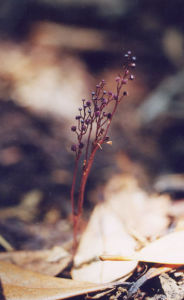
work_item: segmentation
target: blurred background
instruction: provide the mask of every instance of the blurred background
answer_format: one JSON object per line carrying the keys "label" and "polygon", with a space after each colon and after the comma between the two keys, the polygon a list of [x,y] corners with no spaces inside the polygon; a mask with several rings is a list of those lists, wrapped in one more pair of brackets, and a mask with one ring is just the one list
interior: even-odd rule
{"label": "blurred background", "polygon": [[[106,145],[97,155],[87,186],[86,207],[92,207],[100,198],[103,185],[115,174],[123,172],[135,177],[144,189],[161,193],[170,192],[173,196],[182,198],[184,193],[184,102],[184,2],[180,0],[171,1],[163,0],[41,0],[1,0],[0,5],[0,207],[0,233],[6,233],[6,237],[17,249],[21,248],[25,239],[29,248],[34,248],[35,244],[28,243],[26,225],[30,222],[46,222],[52,225],[67,217],[71,211],[69,198],[74,162],[70,147],[75,138],[70,129],[82,99],[89,96],[95,85],[102,79],[107,80],[107,89],[113,90],[115,77],[121,71],[124,53],[129,49],[137,57],[136,80],[128,86],[129,96],[119,109],[111,130],[112,147]],[[42,246],[42,241],[38,236],[37,247]],[[29,236],[35,232],[33,228]],[[15,239],[18,231],[19,237]]]}

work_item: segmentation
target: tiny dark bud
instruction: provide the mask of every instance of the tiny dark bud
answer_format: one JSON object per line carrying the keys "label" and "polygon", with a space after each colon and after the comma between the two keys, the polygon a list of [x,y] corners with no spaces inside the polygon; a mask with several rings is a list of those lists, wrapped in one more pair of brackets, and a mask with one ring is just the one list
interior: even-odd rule
{"label": "tiny dark bud", "polygon": [[100,110],[98,106],[95,106],[95,111],[99,111]]}
{"label": "tiny dark bud", "polygon": [[85,124],[87,125],[90,124],[91,120],[90,119],[86,119],[88,120],[85,120]]}
{"label": "tiny dark bud", "polygon": [[81,150],[84,146],[85,145],[81,142],[79,145],[79,147]]}
{"label": "tiny dark bud", "polygon": [[83,124],[81,128],[83,132],[84,131],[86,130],[86,126],[84,125]]}
{"label": "tiny dark bud", "polygon": [[118,96],[116,95],[114,95],[114,100],[118,100]]}
{"label": "tiny dark bud", "polygon": [[82,111],[82,108],[81,107],[77,110]]}
{"label": "tiny dark bud", "polygon": [[107,113],[105,112],[103,112],[103,116],[107,116]]}
{"label": "tiny dark bud", "polygon": [[125,75],[128,75],[129,74],[129,70],[126,70],[125,73]]}
{"label": "tiny dark bud", "polygon": [[112,96],[113,94],[110,90],[108,93],[109,96]]}
{"label": "tiny dark bud", "polygon": [[85,123],[84,122],[84,120],[81,120],[81,124]]}
{"label": "tiny dark bud", "polygon": [[104,140],[106,142],[110,140],[110,137],[106,136]]}
{"label": "tiny dark bud", "polygon": [[100,112],[98,111],[97,112],[96,110],[95,115],[97,118],[100,114]]}
{"label": "tiny dark bud", "polygon": [[111,113],[108,113],[107,116],[108,119],[111,119],[112,115]]}
{"label": "tiny dark bud", "polygon": [[98,84],[97,83],[96,88],[100,88],[100,85]]}
{"label": "tiny dark bud", "polygon": [[76,115],[76,120],[78,120],[82,117],[78,115],[77,117]]}
{"label": "tiny dark bud", "polygon": [[83,102],[85,102],[85,99],[82,99]]}
{"label": "tiny dark bud", "polygon": [[107,104],[107,99],[103,98],[102,101],[103,104]]}
{"label": "tiny dark bud", "polygon": [[92,94],[93,97],[95,94],[94,90],[91,94]]}
{"label": "tiny dark bud", "polygon": [[123,94],[123,96],[128,96],[128,92],[126,91],[124,91]]}
{"label": "tiny dark bud", "polygon": [[77,147],[74,143],[71,147],[71,151],[76,152],[77,148]]}
{"label": "tiny dark bud", "polygon": [[71,129],[71,131],[75,132],[76,130],[76,126],[72,126]]}
{"label": "tiny dark bud", "polygon": [[135,76],[131,74],[130,76],[130,80],[134,80]]}
{"label": "tiny dark bud", "polygon": [[91,113],[91,109],[89,109],[88,111],[89,115]]}
{"label": "tiny dark bud", "polygon": [[91,105],[91,101],[87,101],[86,104],[89,108]]}
{"label": "tiny dark bud", "polygon": [[104,96],[107,92],[105,89],[103,92]]}

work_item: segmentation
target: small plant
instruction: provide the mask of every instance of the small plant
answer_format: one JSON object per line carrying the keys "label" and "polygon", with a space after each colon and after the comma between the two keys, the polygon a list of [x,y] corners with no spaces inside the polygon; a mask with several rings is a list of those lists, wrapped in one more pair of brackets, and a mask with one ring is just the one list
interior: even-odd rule
{"label": "small plant", "polygon": [[[77,243],[77,237],[79,221],[82,213],[84,198],[85,187],[94,159],[96,153],[98,149],[102,149],[102,144],[111,142],[107,134],[116,111],[119,104],[126,95],[127,97],[127,92],[124,88],[128,81],[134,79],[134,75],[131,73],[131,69],[136,67],[135,66],[136,57],[132,55],[130,50],[124,55],[125,59],[125,63],[123,65],[123,70],[122,75],[120,74],[115,78],[116,84],[116,92],[114,93],[105,90],[106,83],[104,79],[97,85],[95,90],[91,94],[90,100],[82,99],[82,103],[79,109],[79,114],[75,116],[76,124],[71,127],[71,131],[76,134],[77,142],[71,146],[71,150],[75,153],[75,164],[71,192],[71,198],[73,221],[74,245],[74,249],[76,249]],[[75,201],[74,192],[75,194],[76,181],[80,166],[81,168],[79,189],[77,198]]]}

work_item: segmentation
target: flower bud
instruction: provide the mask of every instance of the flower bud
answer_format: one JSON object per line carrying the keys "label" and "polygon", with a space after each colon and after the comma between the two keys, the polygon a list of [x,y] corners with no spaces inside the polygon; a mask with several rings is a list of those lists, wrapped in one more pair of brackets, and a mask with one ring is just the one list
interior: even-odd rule
{"label": "flower bud", "polygon": [[79,145],[79,147],[81,150],[84,146],[85,145],[81,142]]}
{"label": "flower bud", "polygon": [[74,143],[71,147],[71,151],[76,152],[77,148],[77,147]]}
{"label": "flower bud", "polygon": [[84,125],[83,124],[81,128],[83,132],[84,131],[86,130],[86,126]]}
{"label": "flower bud", "polygon": [[108,113],[107,116],[108,119],[111,119],[112,115],[111,113]]}
{"label": "flower bud", "polygon": [[71,129],[71,131],[75,132],[76,130],[76,126],[72,126]]}
{"label": "flower bud", "polygon": [[90,119],[86,119],[88,120],[85,120],[85,124],[87,125],[90,124],[91,120]]}
{"label": "flower bud", "polygon": [[86,104],[89,108],[91,105],[91,101],[87,101]]}
{"label": "flower bud", "polygon": [[102,104],[107,104],[107,99],[103,98],[102,100]]}

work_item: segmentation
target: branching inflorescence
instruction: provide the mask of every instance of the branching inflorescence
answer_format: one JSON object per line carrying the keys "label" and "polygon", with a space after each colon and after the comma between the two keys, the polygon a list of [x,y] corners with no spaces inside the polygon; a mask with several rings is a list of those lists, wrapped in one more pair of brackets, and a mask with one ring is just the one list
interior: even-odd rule
{"label": "branching inflorescence", "polygon": [[[102,148],[102,143],[111,143],[107,134],[115,113],[119,104],[126,95],[127,97],[127,92],[124,88],[128,81],[134,79],[134,75],[131,72],[132,68],[135,68],[136,57],[132,55],[130,50],[124,55],[125,59],[125,63],[123,65],[123,70],[122,75],[120,74],[115,78],[116,84],[116,93],[105,91],[106,82],[103,80],[97,85],[95,90],[91,94],[90,100],[82,99],[82,104],[79,109],[79,113],[76,117],[76,125],[72,126],[71,129],[76,135],[77,143],[72,145],[71,149],[75,154],[75,165],[71,190],[71,197],[74,232],[74,246],[76,249],[77,241],[78,225],[82,212],[86,182],[91,169],[94,158],[97,150]],[[80,176],[80,183],[77,200],[75,200],[74,196],[77,176],[80,166],[79,166],[82,158],[82,166]]]}

